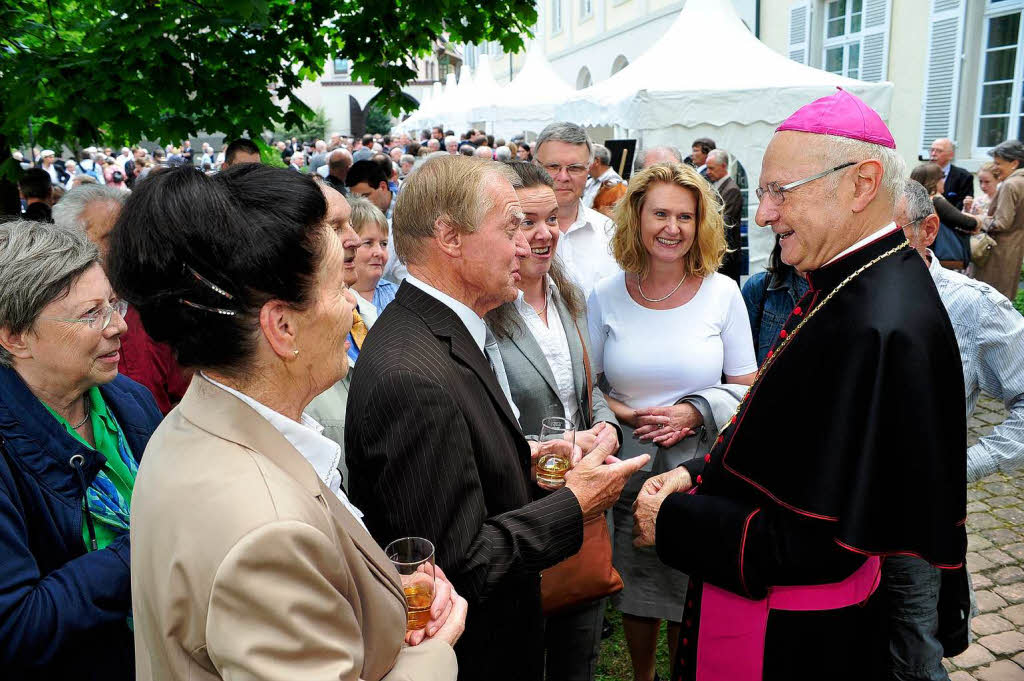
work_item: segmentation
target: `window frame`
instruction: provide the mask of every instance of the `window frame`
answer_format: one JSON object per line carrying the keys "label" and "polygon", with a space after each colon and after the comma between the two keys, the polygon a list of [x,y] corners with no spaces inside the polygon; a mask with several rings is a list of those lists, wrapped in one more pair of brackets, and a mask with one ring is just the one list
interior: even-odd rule
{"label": "window frame", "polygon": [[562,33],[564,25],[564,18],[562,12],[562,0],[552,0],[551,29],[551,35],[554,36]]}
{"label": "window frame", "polygon": [[[996,146],[980,146],[979,141],[983,119],[1008,118],[1008,127],[1004,139],[1017,139],[1024,131],[1024,0],[986,0],[982,31],[981,48],[975,94],[974,126],[971,144],[973,158],[984,158],[989,150]],[[1018,38],[1015,44],[993,49],[988,48],[991,20],[1014,14],[1018,15]],[[986,81],[985,78],[988,56],[991,52],[1004,50],[1010,47],[1016,50],[1013,75],[1010,80]],[[1008,113],[1004,114],[982,114],[984,102],[983,96],[985,85],[1009,82],[1012,86]]]}
{"label": "window frame", "polygon": [[[834,74],[859,80],[862,71],[861,64],[862,60],[865,12],[865,6],[866,0],[861,0],[860,12],[853,12],[853,0],[846,0],[846,7],[843,19],[844,25],[843,33],[837,36],[828,37],[829,23],[835,20],[828,17],[829,6],[833,3],[841,0],[823,0],[822,6],[821,51],[821,69]],[[829,52],[838,48],[842,48],[842,69],[838,73],[827,69]],[[855,44],[858,46],[856,68],[851,68],[850,61],[850,47]],[[856,32],[851,31],[854,15],[860,15],[860,26]]]}
{"label": "window frame", "polygon": [[594,0],[579,0],[580,20],[582,22],[591,18],[594,16]]}

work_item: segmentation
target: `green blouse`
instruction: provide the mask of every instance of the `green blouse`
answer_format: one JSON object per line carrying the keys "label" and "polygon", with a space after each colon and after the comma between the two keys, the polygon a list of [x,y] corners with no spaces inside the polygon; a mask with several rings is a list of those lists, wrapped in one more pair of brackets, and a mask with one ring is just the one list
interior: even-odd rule
{"label": "green blouse", "polygon": [[[121,458],[118,445],[120,428],[114,416],[109,410],[98,388],[93,386],[86,393],[89,403],[91,424],[96,445],[94,448],[74,430],[69,422],[44,403],[47,409],[66,429],[71,436],[81,443],[103,455],[106,459],[103,469],[121,496],[129,505],[135,480],[133,472],[129,470]],[[95,522],[94,527],[98,548],[103,549],[124,532],[103,522]],[[85,544],[89,546],[88,528],[83,519],[82,533]]]}

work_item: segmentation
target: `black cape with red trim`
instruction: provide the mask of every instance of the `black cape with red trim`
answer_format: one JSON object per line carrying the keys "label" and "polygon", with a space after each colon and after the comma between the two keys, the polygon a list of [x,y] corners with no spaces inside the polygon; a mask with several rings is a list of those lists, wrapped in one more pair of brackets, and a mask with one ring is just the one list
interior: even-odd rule
{"label": "black cape with red trim", "polygon": [[[691,575],[678,674],[690,679],[696,657],[701,583],[706,581],[749,598],[762,599],[770,586],[819,584],[842,581],[860,567],[867,555],[912,554],[942,568],[961,569],[966,553],[966,413],[960,356],[952,327],[922,258],[907,245],[851,280],[780,350],[781,338],[775,343],[775,360],[752,387],[736,418],[723,432],[707,460],[685,464],[699,485],[696,495],[672,494],[663,504],[657,522],[657,549],[663,561]],[[885,614],[875,596],[870,603],[835,611],[770,614],[764,678],[882,678],[886,659]],[[808,275],[810,289],[784,326],[787,335],[847,277],[877,257],[905,242],[899,229]]]}

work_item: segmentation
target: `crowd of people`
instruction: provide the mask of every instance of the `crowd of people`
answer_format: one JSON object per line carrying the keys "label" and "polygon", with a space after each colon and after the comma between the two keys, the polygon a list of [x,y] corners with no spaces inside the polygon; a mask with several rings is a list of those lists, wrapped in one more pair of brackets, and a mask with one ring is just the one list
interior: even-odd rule
{"label": "crowd of people", "polygon": [[[671,145],[639,150],[631,176],[579,124],[552,121],[530,145],[436,127],[421,134],[277,142],[285,169],[262,164],[258,145],[240,138],[216,154],[210,146],[90,151],[76,163],[43,149],[23,173],[23,219],[0,223],[0,657],[11,679],[593,680],[608,601],[620,612],[635,681],[652,681],[662,622],[666,622],[674,680],[944,679],[943,658],[966,648],[971,607],[965,557],[966,483],[1024,464],[1024,318],[1011,306],[1024,256],[1024,144],[1007,140],[975,177],[954,165],[950,140],[936,140],[931,161],[908,173],[885,123],[857,97],[841,91],[799,109],[776,130],[762,158],[756,222],[776,235],[768,269],[741,282],[741,198],[729,153],[705,137],[694,141],[687,156]],[[425,628],[409,630],[403,581],[383,547],[402,537],[425,537],[434,547],[434,594]],[[966,449],[966,423],[982,391],[1003,401],[1010,416],[989,435]],[[537,463],[558,450],[569,460],[563,479],[538,476]],[[553,440],[542,436],[552,418],[570,425]]]}

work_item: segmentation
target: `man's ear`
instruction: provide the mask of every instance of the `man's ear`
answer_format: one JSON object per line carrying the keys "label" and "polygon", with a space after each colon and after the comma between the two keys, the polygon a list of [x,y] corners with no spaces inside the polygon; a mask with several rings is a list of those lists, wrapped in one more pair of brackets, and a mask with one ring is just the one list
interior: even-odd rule
{"label": "man's ear", "polygon": [[26,359],[30,358],[32,354],[26,339],[27,332],[12,333],[9,328],[0,328],[0,347],[2,347],[15,357],[22,359]]}
{"label": "man's ear", "polygon": [[853,204],[850,209],[855,213],[862,212],[874,199],[880,190],[883,176],[883,168],[881,163],[873,158],[859,164],[855,168]]}
{"label": "man's ear", "polygon": [[934,212],[920,222],[920,226],[922,233],[922,243],[924,247],[931,247],[937,237],[939,231],[940,223],[939,217]]}
{"label": "man's ear", "polygon": [[462,242],[462,233],[455,224],[441,216],[435,221],[434,230],[434,237],[436,242],[443,252],[452,258],[456,258],[461,257],[463,245]]}

